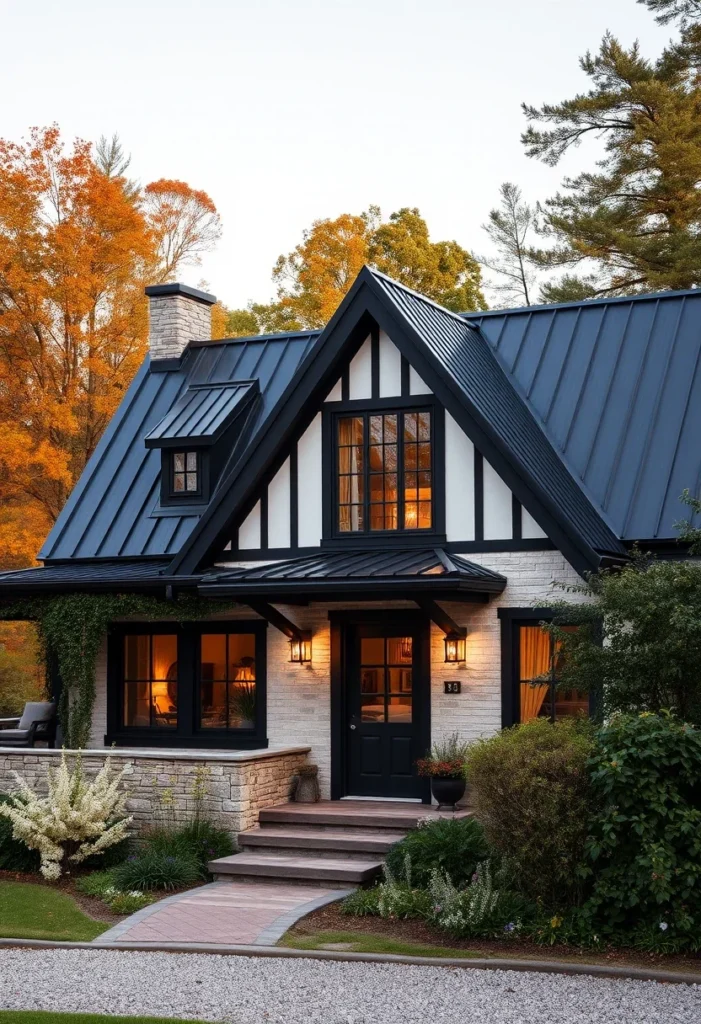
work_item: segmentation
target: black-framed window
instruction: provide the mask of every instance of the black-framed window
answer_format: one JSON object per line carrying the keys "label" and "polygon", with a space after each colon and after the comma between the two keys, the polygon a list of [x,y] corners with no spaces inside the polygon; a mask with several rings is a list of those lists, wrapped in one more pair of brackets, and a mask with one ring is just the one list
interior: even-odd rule
{"label": "black-framed window", "polygon": [[122,744],[221,747],[248,749],[267,746],[265,693],[267,624],[263,622],[198,622],[175,625],[171,623],[150,623],[116,624],[110,629],[108,649],[108,729],[105,742]]}
{"label": "black-framed window", "polygon": [[364,533],[432,531],[435,525],[434,446],[434,420],[432,409],[359,411],[336,416],[334,428],[334,455],[336,486],[334,508],[335,530],[338,535]]}
{"label": "black-framed window", "polygon": [[189,498],[202,495],[201,455],[197,450],[182,450],[169,453],[170,463],[170,496],[174,498]]}
{"label": "black-framed window", "polygon": [[[593,714],[595,709],[595,695],[564,689],[561,684],[563,661],[559,647],[550,634],[542,629],[540,623],[552,621],[552,611],[548,609],[539,614],[517,609],[499,609],[499,615],[502,620],[502,720],[504,726],[521,724],[540,717],[555,721],[574,716]],[[576,630],[575,626],[563,626],[565,630]]]}

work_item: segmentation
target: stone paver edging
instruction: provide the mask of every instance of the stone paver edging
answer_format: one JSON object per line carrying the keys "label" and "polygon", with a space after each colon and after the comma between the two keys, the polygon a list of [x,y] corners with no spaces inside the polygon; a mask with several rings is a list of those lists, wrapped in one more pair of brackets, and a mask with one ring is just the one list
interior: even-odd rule
{"label": "stone paver edging", "polygon": [[291,959],[298,959],[379,964],[398,964],[422,966],[535,973],[591,976],[595,978],[621,979],[701,986],[701,973],[680,972],[629,967],[618,967],[596,964],[493,958],[458,958],[424,957],[390,954],[371,954],[323,950],[303,950],[280,946],[246,945],[230,946],[207,943],[146,943],[118,941],[102,944],[99,938],[90,943],[79,943],[43,940],[0,938],[0,948],[33,949],[103,949],[107,951],[162,952]]}
{"label": "stone paver edging", "polygon": [[316,887],[287,885],[283,883],[213,882],[160,900],[135,913],[99,936],[93,943],[104,947],[125,941],[154,942],[160,946],[171,937],[181,943],[191,943],[215,949],[223,945],[239,945],[232,936],[245,939],[245,944],[272,946],[300,919],[315,910],[348,895],[352,890],[330,890]]}

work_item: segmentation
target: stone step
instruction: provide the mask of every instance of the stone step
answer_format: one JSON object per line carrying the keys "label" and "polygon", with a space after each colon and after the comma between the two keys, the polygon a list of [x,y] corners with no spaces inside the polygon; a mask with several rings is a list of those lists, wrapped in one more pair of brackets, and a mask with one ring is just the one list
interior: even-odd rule
{"label": "stone step", "polygon": [[262,855],[244,852],[239,854],[210,861],[207,867],[217,881],[238,880],[279,881],[322,884],[328,887],[341,887],[356,886],[371,883],[382,871],[382,861],[378,859],[354,860],[341,860],[337,858],[283,855]]}
{"label": "stone step", "polygon": [[324,828],[331,827],[338,830],[378,830],[384,832],[398,833],[399,837],[417,826],[418,821],[427,816],[436,817],[436,813],[427,812],[425,805],[408,803],[392,804],[338,801],[307,805],[293,803],[261,809],[259,813],[259,824],[261,828],[291,826],[295,828]]}
{"label": "stone step", "polygon": [[381,832],[377,830],[364,830],[356,831],[309,827],[300,830],[290,825],[283,827],[270,827],[254,829],[238,834],[238,847],[245,852],[253,851],[262,856],[283,854],[300,857],[300,851],[322,851],[324,857],[366,859],[368,854],[383,859],[391,846],[401,839],[403,834],[398,832]]}

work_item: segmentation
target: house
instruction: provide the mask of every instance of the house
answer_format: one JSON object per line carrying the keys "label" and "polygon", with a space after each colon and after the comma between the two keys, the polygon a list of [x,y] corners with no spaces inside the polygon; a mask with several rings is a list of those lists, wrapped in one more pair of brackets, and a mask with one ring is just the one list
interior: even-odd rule
{"label": "house", "polygon": [[111,625],[98,666],[89,757],[113,746],[131,756],[146,817],[149,770],[155,780],[205,760],[220,780],[221,807],[248,823],[257,805],[286,797],[289,778],[307,754],[319,765],[323,796],[429,799],[414,764],[434,738],[457,731],[471,739],[538,715],[563,716],[588,710],[586,696],[558,691],[547,681],[551,666],[550,639],[537,627],[558,594],[552,583],[575,584],[588,572],[625,561],[633,544],[680,558],[674,523],[683,515],[678,496],[701,483],[701,292],[691,291],[457,315],[366,266],[325,330],[209,341],[212,296],[180,284],[150,286],[150,351],[39,555],[44,567],[2,574],[1,596],[84,591],[154,594],[171,600],[184,592],[222,601],[224,609],[200,620],[120,621]]}

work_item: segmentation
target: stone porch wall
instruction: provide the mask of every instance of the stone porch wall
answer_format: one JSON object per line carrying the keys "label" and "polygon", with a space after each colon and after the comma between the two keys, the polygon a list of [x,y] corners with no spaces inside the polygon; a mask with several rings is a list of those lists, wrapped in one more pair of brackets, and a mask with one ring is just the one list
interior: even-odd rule
{"label": "stone porch wall", "polygon": [[[287,801],[292,778],[307,758],[308,745],[280,750],[233,752],[114,750],[89,750],[82,753],[86,775],[93,778],[110,756],[114,770],[125,768],[123,784],[128,794],[128,810],[133,816],[136,830],[161,821],[184,823],[191,820],[197,805],[195,794],[199,779],[204,793],[201,807],[214,822],[234,834],[256,826],[260,809]],[[58,764],[61,752],[40,748],[24,751],[0,748],[0,792],[12,792],[18,788],[12,771],[18,772],[36,791],[45,793],[47,789],[47,767]]]}

